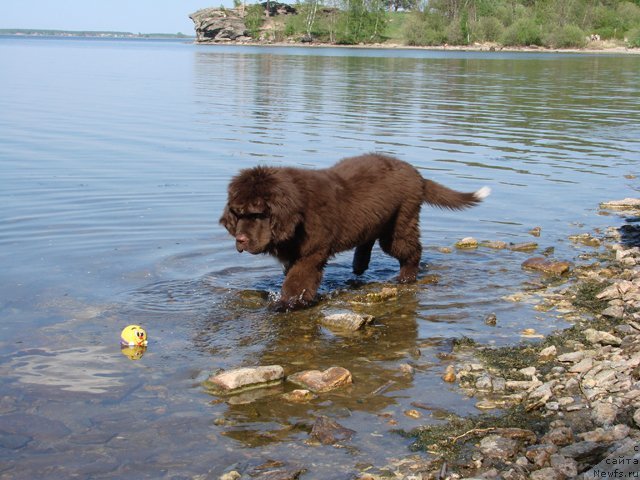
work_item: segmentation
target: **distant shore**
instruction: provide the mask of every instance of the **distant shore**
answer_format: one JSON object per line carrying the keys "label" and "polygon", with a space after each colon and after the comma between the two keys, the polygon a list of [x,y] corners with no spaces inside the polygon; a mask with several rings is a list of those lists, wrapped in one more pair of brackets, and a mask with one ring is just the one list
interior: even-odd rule
{"label": "distant shore", "polygon": [[36,29],[0,29],[0,36],[7,36],[32,37],[76,37],[99,38],[167,38],[190,39],[195,39],[195,36],[178,33],[174,34],[166,33],[139,33],[112,31],[80,31],[58,30]]}
{"label": "distant shore", "polygon": [[345,45],[315,42],[306,43],[291,41],[286,42],[248,41],[206,42],[196,42],[194,44],[201,45],[231,46],[284,47],[320,48],[380,49],[397,50],[451,51],[456,52],[505,52],[538,53],[564,53],[573,54],[577,53],[594,54],[627,54],[636,55],[640,54],[640,48],[631,48],[610,42],[598,42],[598,44],[582,48],[549,48],[537,46],[518,47],[510,46],[503,46],[495,44],[451,45],[429,46],[413,46],[395,43],[380,43],[349,45]]}

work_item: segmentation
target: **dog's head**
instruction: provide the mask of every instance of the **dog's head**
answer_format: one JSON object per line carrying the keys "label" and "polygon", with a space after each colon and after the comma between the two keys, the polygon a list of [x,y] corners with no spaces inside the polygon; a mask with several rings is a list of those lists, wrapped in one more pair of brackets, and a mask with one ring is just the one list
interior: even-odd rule
{"label": "dog's head", "polygon": [[267,167],[257,167],[243,170],[230,182],[228,189],[228,201],[220,218],[220,222],[236,240],[236,247],[239,252],[246,251],[253,254],[268,252],[270,248],[293,237],[297,227],[302,220],[302,201],[300,192],[289,173],[283,169]]}

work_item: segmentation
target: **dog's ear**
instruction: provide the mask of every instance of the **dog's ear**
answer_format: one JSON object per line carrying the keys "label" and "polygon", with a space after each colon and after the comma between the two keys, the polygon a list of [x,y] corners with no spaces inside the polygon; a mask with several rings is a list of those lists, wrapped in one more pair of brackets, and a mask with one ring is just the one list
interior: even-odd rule
{"label": "dog's ear", "polygon": [[295,184],[285,175],[278,175],[276,181],[272,188],[270,197],[268,201],[268,206],[271,224],[272,241],[277,242],[282,242],[291,239],[294,235],[297,227],[303,220],[303,201],[300,192]]}
{"label": "dog's ear", "polygon": [[224,226],[231,235],[235,236],[237,223],[237,217],[230,211],[228,203],[224,208],[223,214],[219,220],[219,223]]}

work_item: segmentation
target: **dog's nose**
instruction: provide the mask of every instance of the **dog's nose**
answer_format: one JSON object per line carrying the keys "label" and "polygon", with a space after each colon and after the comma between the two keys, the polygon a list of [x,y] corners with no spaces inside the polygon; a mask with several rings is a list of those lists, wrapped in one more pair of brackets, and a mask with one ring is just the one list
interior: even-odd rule
{"label": "dog's nose", "polygon": [[247,245],[248,245],[249,239],[247,235],[243,234],[239,234],[235,236],[236,242],[236,248],[238,252],[241,252],[245,250]]}

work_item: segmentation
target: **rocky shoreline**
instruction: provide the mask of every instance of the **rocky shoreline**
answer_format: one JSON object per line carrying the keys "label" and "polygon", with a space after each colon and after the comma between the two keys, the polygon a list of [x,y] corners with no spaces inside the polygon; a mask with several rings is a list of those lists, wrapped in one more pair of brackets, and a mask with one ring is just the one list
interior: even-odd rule
{"label": "rocky shoreline", "polygon": [[[599,236],[584,235],[575,240],[596,247],[604,246],[605,252],[598,250],[573,268],[570,279],[557,290],[550,281],[544,289],[522,295],[537,297],[537,308],[546,310],[553,308],[573,323],[572,327],[549,335],[539,343],[499,348],[486,348],[469,341],[460,341],[450,356],[450,364],[443,373],[443,381],[456,382],[461,390],[477,400],[477,409],[501,409],[500,414],[454,419],[444,425],[421,427],[407,434],[415,440],[414,448],[429,452],[432,457],[426,462],[423,456],[410,456],[393,465],[360,475],[359,480],[404,479],[451,479],[470,478],[517,480],[549,480],[640,477],[640,282],[640,227],[628,222],[622,229],[611,228]],[[600,205],[635,218],[640,212],[637,198]]]}
{"label": "rocky shoreline", "polygon": [[[410,432],[398,432],[414,440],[413,449],[422,453],[410,454],[390,465],[362,467],[358,480],[408,479],[417,480],[455,479],[550,480],[605,478],[633,478],[640,475],[640,274],[640,227],[628,222],[623,228],[576,236],[570,240],[595,248],[592,254],[580,256],[579,264],[539,258],[532,263],[542,278],[536,287],[513,296],[510,301],[535,300],[536,309],[555,311],[572,324],[570,328],[555,332],[537,342],[497,348],[483,346],[465,338],[459,339],[451,352],[443,355],[442,381],[453,384],[476,402],[479,411],[492,411],[469,418],[451,417],[441,424],[419,427]],[[283,397],[285,402],[307,402],[318,394],[350,384],[352,374],[339,366],[323,371],[304,371],[285,377],[278,365],[214,374],[207,382],[223,389],[222,396],[238,387],[260,388],[263,374],[265,386],[274,380],[291,382],[299,387]],[[328,445],[347,442],[355,432],[326,417],[317,417],[307,440]],[[324,322],[332,328],[351,330],[360,328],[371,319],[349,314],[329,316]],[[627,199],[600,205],[605,209],[613,209],[628,217],[638,218],[640,199]],[[305,471],[304,467],[278,464],[267,472],[282,480],[299,478]],[[219,478],[226,480],[242,478],[239,472],[231,471]],[[456,248],[478,248],[468,238]],[[385,288],[378,295],[385,298],[394,295],[393,288]],[[523,337],[540,338],[531,328],[523,332]],[[484,320],[490,325],[500,324],[494,314]],[[363,301],[376,301],[375,294],[369,293]],[[488,248],[520,248],[495,244]],[[531,268],[531,260],[523,262],[523,268]]]}

